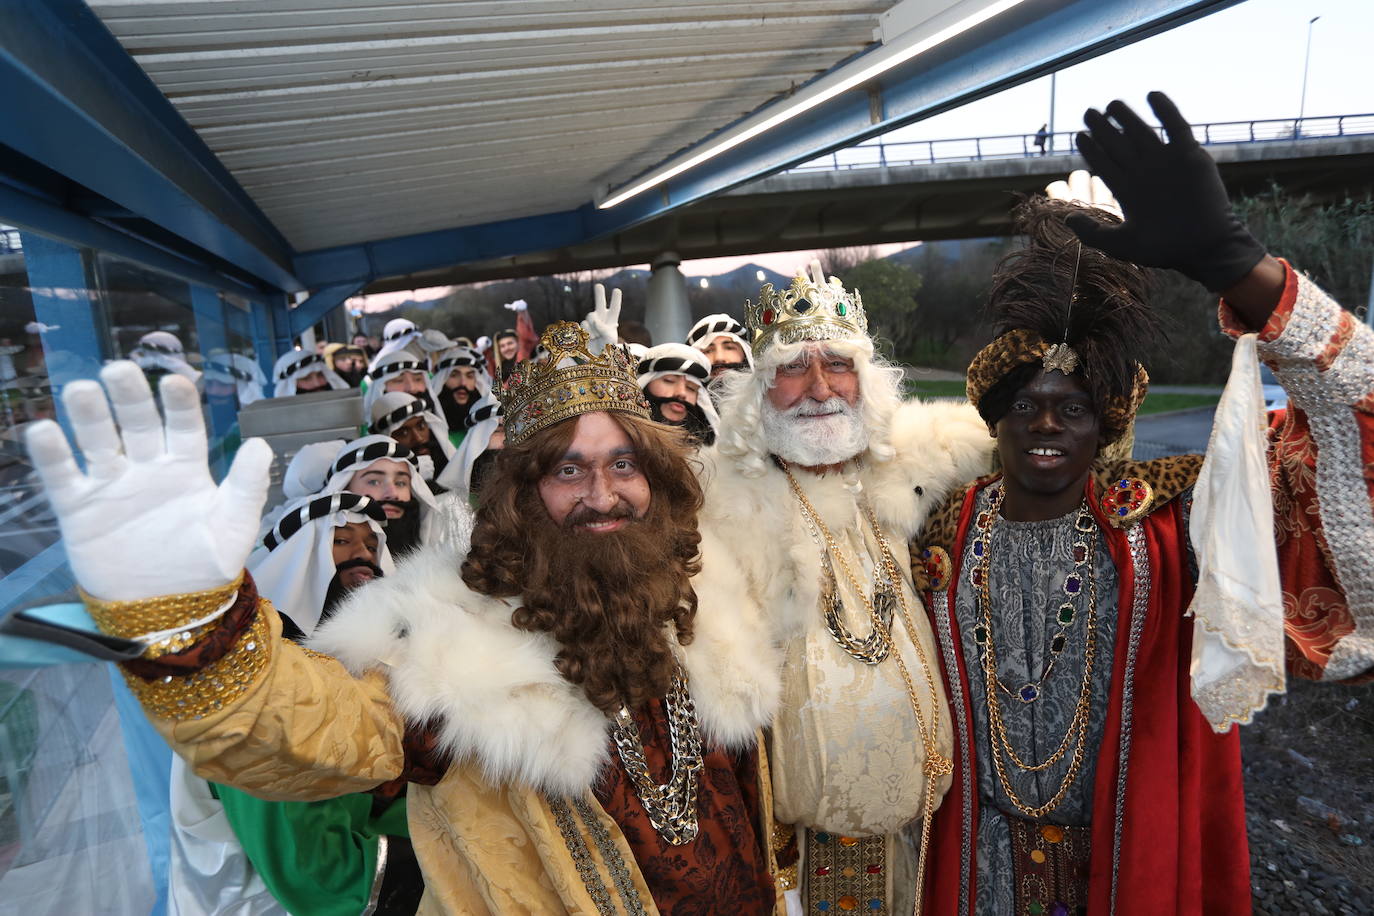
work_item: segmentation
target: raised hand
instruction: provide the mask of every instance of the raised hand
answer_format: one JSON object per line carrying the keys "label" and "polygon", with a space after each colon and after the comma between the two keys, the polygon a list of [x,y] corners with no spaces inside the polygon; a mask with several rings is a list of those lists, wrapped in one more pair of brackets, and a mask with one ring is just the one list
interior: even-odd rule
{"label": "raised hand", "polygon": [[621,290],[614,289],[608,305],[603,284],[595,284],[594,289],[594,308],[582,322],[582,326],[590,334],[589,348],[591,352],[596,353],[605,346],[617,343],[619,338],[618,327],[622,296]]}
{"label": "raised hand", "polygon": [[527,302],[523,298],[509,303],[504,304],[503,308],[516,312],[526,311],[528,307]]}
{"label": "raised hand", "polygon": [[1166,95],[1154,91],[1146,97],[1168,136],[1167,144],[1125,103],[1113,100],[1102,113],[1090,108],[1083,117],[1088,130],[1077,135],[1077,145],[1093,172],[1102,178],[1121,203],[1125,222],[1119,225],[1102,224],[1086,214],[1071,215],[1067,223],[1085,243],[1114,257],[1144,265],[1176,269],[1215,291],[1226,290],[1250,272],[1265,256],[1265,248],[1253,238],[1234,213],[1214,161],[1196,141],[1189,124]]}
{"label": "raised hand", "polygon": [[[142,371],[133,362],[119,361],[101,370],[103,385],[86,379],[66,384],[61,396],[88,470],[81,473],[62,429],[52,421],[35,422],[25,431],[28,450],[56,514],[71,568],[82,588],[98,599],[120,601],[200,591],[223,586],[236,578],[253,546],[268,486],[272,449],[259,438],[243,443],[223,484],[215,486],[207,465],[207,442],[198,394],[189,379],[168,374],[159,385],[166,416],[164,423]],[[118,430],[106,401],[106,390],[120,424]]]}
{"label": "raised hand", "polygon": [[1104,182],[1098,177],[1092,175],[1085,170],[1075,170],[1068,175],[1067,180],[1058,180],[1046,186],[1045,191],[1047,196],[1052,199],[1066,201],[1102,210],[1119,218],[1123,215],[1120,205]]}

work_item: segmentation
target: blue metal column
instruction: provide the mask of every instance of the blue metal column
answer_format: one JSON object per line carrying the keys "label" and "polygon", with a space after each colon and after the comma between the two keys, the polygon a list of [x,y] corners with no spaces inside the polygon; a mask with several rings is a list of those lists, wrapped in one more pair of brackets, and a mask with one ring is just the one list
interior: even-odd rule
{"label": "blue metal column", "polygon": [[103,361],[103,351],[99,331],[99,313],[88,288],[84,261],[80,250],[29,232],[21,232],[21,236],[35,319],[40,325],[46,365],[58,418],[70,436],[71,432],[59,396],[62,386],[75,379],[96,378]]}
{"label": "blue metal column", "polygon": [[[207,362],[216,351],[227,361],[229,349],[227,331],[224,319],[225,307],[218,291],[196,284],[188,284],[195,318],[200,353]],[[205,380],[205,399],[212,474],[219,480],[227,470],[225,439],[231,432],[237,421],[237,403],[235,397],[225,398],[212,397],[208,387],[213,383]]]}
{"label": "blue metal column", "polygon": [[274,329],[274,318],[270,306],[261,301],[253,300],[250,304],[251,311],[252,337],[254,353],[268,381],[268,388],[265,393],[270,397],[274,383],[273,368],[278,355]]}

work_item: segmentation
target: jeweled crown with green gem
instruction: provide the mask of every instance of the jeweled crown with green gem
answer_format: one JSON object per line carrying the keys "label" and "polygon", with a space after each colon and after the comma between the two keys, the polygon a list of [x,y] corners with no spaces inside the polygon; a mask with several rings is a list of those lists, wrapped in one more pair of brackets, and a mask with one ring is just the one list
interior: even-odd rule
{"label": "jeweled crown with green gem", "polygon": [[845,339],[868,338],[868,323],[859,293],[846,291],[840,280],[832,276],[827,281],[817,261],[812,261],[810,267],[811,276],[797,275],[787,289],[776,292],[771,284],[764,284],[760,290],[757,303],[745,302],[745,325],[756,357],[774,343],[791,343]]}
{"label": "jeweled crown with green gem", "polygon": [[506,443],[512,446],[518,445],[542,429],[581,414],[596,411],[618,411],[650,419],[649,405],[638,385],[633,363],[622,345],[608,345],[597,356],[588,351],[589,333],[577,324],[572,322],[557,322],[546,328],[539,342],[548,359],[521,361],[497,394],[504,411]]}

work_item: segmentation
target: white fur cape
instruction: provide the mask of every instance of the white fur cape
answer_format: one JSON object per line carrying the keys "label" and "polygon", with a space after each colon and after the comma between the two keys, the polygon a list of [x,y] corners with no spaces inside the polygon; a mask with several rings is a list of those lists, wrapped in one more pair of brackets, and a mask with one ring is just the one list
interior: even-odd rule
{"label": "white fur cape", "polygon": [[[519,601],[497,599],[475,593],[460,580],[461,552],[452,545],[429,545],[402,561],[395,575],[379,579],[355,591],[311,640],[310,647],[337,657],[355,675],[379,666],[387,672],[394,707],[409,722],[436,720],[441,747],[457,762],[476,761],[493,785],[510,782],[558,795],[581,794],[591,787],[608,759],[608,719],[555,670],[554,662],[559,646],[550,635],[516,630],[509,620]],[[699,601],[693,641],[680,652],[705,740],[734,750],[752,745],[758,729],[768,724],[780,698],[779,655],[756,608],[749,604],[738,570],[715,540],[705,535],[701,547],[704,572],[693,581]]]}
{"label": "white fur cape", "polygon": [[[990,470],[994,445],[985,423],[967,401],[907,401],[893,413],[889,438],[896,457],[883,463],[866,457],[861,470],[820,476],[804,473],[794,475],[827,527],[836,532],[850,527],[855,519],[854,486],[861,486],[887,535],[904,542],[918,533],[930,511],[938,507],[953,490]],[[818,603],[822,574],[819,549],[806,527],[784,474],[770,465],[761,477],[745,476],[733,459],[714,449],[704,451],[706,503],[700,526],[716,535],[742,566],[753,598],[764,608],[775,641],[782,643],[799,634]]]}

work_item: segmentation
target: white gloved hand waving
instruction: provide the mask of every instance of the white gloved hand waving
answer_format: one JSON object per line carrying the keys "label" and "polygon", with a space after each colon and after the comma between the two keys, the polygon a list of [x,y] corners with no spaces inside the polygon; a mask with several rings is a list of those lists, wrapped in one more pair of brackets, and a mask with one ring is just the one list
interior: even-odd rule
{"label": "white gloved hand waving", "polygon": [[528,308],[527,301],[521,299],[505,304],[503,307],[514,312],[526,311]]}
{"label": "white gloved hand waving", "polygon": [[[181,376],[167,375],[159,386],[166,414],[164,424],[142,371],[132,362],[118,361],[101,369],[103,385],[85,379],[67,384],[61,394],[77,442],[86,459],[87,472],[80,472],[62,429],[52,421],[37,421],[25,432],[28,449],[59,522],[69,563],[81,588],[98,599],[120,601],[207,590],[228,584],[238,576],[253,546],[268,488],[272,449],[260,439],[244,441],[224,482],[216,487],[208,470],[206,434],[196,386]],[[106,389],[121,427],[116,427],[105,398]]]}
{"label": "white gloved hand waving", "polygon": [[618,326],[621,309],[622,292],[618,289],[613,290],[609,303],[606,298],[605,289],[601,283],[594,286],[594,308],[582,322],[582,327],[591,336],[587,347],[592,354],[600,353],[605,346],[615,344],[619,341]]}

